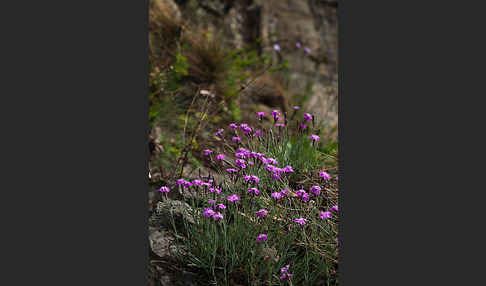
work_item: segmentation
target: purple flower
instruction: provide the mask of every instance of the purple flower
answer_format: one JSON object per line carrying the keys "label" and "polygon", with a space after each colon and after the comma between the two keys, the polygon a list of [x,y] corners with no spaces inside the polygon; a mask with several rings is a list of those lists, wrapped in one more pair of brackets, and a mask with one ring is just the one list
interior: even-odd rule
{"label": "purple flower", "polygon": [[312,134],[309,136],[310,139],[317,142],[318,140],[319,142],[320,137],[318,135]]}
{"label": "purple flower", "polygon": [[310,54],[311,51],[310,48],[307,47],[304,49],[307,54]]}
{"label": "purple flower", "polygon": [[321,188],[320,186],[312,186],[310,189],[311,192],[316,195],[316,196],[320,194]]}
{"label": "purple flower", "polygon": [[285,124],[281,123],[277,123],[276,125],[275,123],[275,127],[285,127]]}
{"label": "purple flower", "polygon": [[258,130],[252,135],[254,136],[258,136],[262,134],[262,130]]}
{"label": "purple flower", "polygon": [[214,221],[219,221],[217,220],[223,219],[223,215],[219,212],[218,212],[214,214],[213,217]]}
{"label": "purple flower", "polygon": [[277,160],[273,158],[267,158],[267,163],[276,165],[277,164],[278,164]]}
{"label": "purple flower", "polygon": [[204,150],[203,151],[206,156],[213,152],[212,150],[208,149]]}
{"label": "purple flower", "polygon": [[281,192],[275,192],[271,194],[272,197],[278,200],[282,198],[283,196]]}
{"label": "purple flower", "polygon": [[246,168],[245,160],[240,159],[236,159],[235,162],[236,166],[243,169]]}
{"label": "purple flower", "polygon": [[183,179],[179,179],[175,182],[179,185],[181,185],[184,187],[182,188],[187,188],[193,185],[192,184],[192,183],[189,182]]}
{"label": "purple flower", "polygon": [[287,195],[287,194],[289,190],[287,189],[285,189],[281,191],[282,196],[283,195]]}
{"label": "purple flower", "polygon": [[301,108],[298,106],[294,106],[293,109],[295,110],[299,110]]}
{"label": "purple flower", "polygon": [[260,180],[257,176],[251,175],[246,175],[245,174],[244,179],[249,182],[259,183],[259,179]]}
{"label": "purple flower", "polygon": [[267,235],[265,234],[259,234],[257,237],[257,242],[261,243],[266,240],[267,240]]}
{"label": "purple flower", "polygon": [[211,204],[215,204],[216,202],[216,200],[209,200],[208,203]]}
{"label": "purple flower", "polygon": [[261,119],[261,117],[262,117],[266,115],[266,112],[262,111],[260,112],[256,112],[257,116]]}
{"label": "purple flower", "polygon": [[246,153],[244,154],[249,153],[250,153],[250,151],[244,148],[241,147],[237,149],[237,152],[242,153]]}
{"label": "purple flower", "polygon": [[215,213],[212,208],[204,208],[204,215],[207,219],[208,218],[215,214]]}
{"label": "purple flower", "polygon": [[232,130],[236,129],[238,126],[237,124],[233,123],[232,123],[229,125],[229,129]]}
{"label": "purple flower", "polygon": [[290,266],[288,263],[285,267],[281,268],[281,273],[287,272]]}
{"label": "purple flower", "polygon": [[241,142],[241,141],[240,137],[234,136],[232,138],[233,143],[234,142]]}
{"label": "purple flower", "polygon": [[326,172],[322,170],[322,171],[319,172],[319,176],[323,178],[324,180],[328,180],[331,179],[330,173],[329,175],[327,172]]}
{"label": "purple flower", "polygon": [[296,47],[300,49],[301,48],[301,44],[302,43],[298,42],[296,43]]}
{"label": "purple flower", "polygon": [[294,172],[293,168],[291,166],[287,165],[284,169],[283,167],[283,171],[286,172]]}
{"label": "purple flower", "polygon": [[306,113],[303,115],[305,120],[312,120],[312,115],[308,113]]}
{"label": "purple flower", "polygon": [[301,224],[301,225],[305,225],[307,220],[304,218],[298,218],[293,220],[296,221],[294,222]]}
{"label": "purple flower", "polygon": [[218,130],[215,134],[217,136],[221,135],[224,131],[224,129],[222,129]]}
{"label": "purple flower", "polygon": [[221,190],[218,188],[211,188],[209,189],[211,193],[216,192],[217,194],[221,194]]}
{"label": "purple flower", "polygon": [[223,204],[219,204],[216,206],[220,209],[226,209],[226,206]]}
{"label": "purple flower", "polygon": [[211,180],[207,182],[203,182],[202,185],[204,186],[211,187],[212,185],[212,180]]}
{"label": "purple flower", "polygon": [[310,200],[310,197],[308,193],[304,193],[302,196],[302,201],[307,202]]}
{"label": "purple flower", "polygon": [[273,110],[271,113],[274,118],[277,118],[280,114],[281,113],[277,110]]}
{"label": "purple flower", "polygon": [[192,184],[196,186],[198,186],[202,185],[203,182],[200,180],[197,179],[193,180]]}
{"label": "purple flower", "polygon": [[225,170],[227,171],[225,172],[232,173],[237,173],[239,170],[231,168],[229,168]]}
{"label": "purple flower", "polygon": [[264,218],[262,217],[264,217],[268,214],[268,210],[264,209],[262,209],[256,212],[256,216]]}
{"label": "purple flower", "polygon": [[305,130],[307,126],[305,126],[307,125],[303,122],[301,123],[300,124],[301,129]]}
{"label": "purple flower", "polygon": [[248,135],[250,132],[251,134],[252,128],[250,127],[245,127],[244,129],[243,127],[243,132]]}
{"label": "purple flower", "polygon": [[273,48],[274,48],[275,51],[280,51],[280,46],[278,44],[274,44]]}
{"label": "purple flower", "polygon": [[257,195],[261,192],[256,188],[253,187],[249,188],[248,187],[248,191],[250,194],[254,194]]}
{"label": "purple flower", "polygon": [[338,211],[338,207],[336,204],[334,207],[333,205],[330,209],[330,211],[338,212],[336,211]]}
{"label": "purple flower", "polygon": [[251,166],[255,165],[254,164],[254,162],[252,161],[248,161],[248,164]]}
{"label": "purple flower", "polygon": [[165,193],[169,193],[170,191],[170,189],[168,187],[164,186],[160,188],[159,191],[160,192]]}
{"label": "purple flower", "polygon": [[226,155],[222,154],[220,154],[216,156],[216,160],[222,160],[226,158]]}
{"label": "purple flower", "polygon": [[239,126],[242,131],[243,129],[249,127],[248,124],[244,123],[241,123],[243,124],[239,124],[241,125]]}
{"label": "purple flower", "polygon": [[285,278],[293,276],[294,275],[289,273],[285,273],[283,274],[278,278],[282,279],[286,279]]}
{"label": "purple flower", "polygon": [[324,211],[326,212],[321,212],[319,215],[322,220],[330,219],[331,217],[332,216],[330,211]]}
{"label": "purple flower", "polygon": [[227,200],[231,202],[235,202],[240,200],[239,196],[236,194],[234,194],[229,196],[228,195]]}
{"label": "purple flower", "polygon": [[301,197],[307,192],[305,190],[301,189],[296,191],[297,196]]}

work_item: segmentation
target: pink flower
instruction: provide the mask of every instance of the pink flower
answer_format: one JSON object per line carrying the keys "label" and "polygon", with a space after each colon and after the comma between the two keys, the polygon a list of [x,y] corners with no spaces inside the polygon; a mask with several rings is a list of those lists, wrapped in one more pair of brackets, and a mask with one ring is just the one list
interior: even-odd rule
{"label": "pink flower", "polygon": [[275,51],[280,51],[280,46],[278,44],[274,44],[273,48],[274,48]]}
{"label": "pink flower", "polygon": [[304,49],[307,54],[310,54],[311,51],[310,48],[307,47]]}
{"label": "pink flower", "polygon": [[215,204],[216,202],[216,200],[209,200],[208,203],[211,204]]}
{"label": "pink flower", "polygon": [[338,207],[336,204],[334,207],[333,205],[330,209],[330,211],[338,212]]}
{"label": "pink flower", "polygon": [[239,170],[231,168],[226,169],[226,172],[231,173],[235,173],[239,172]]}
{"label": "pink flower", "polygon": [[296,43],[296,47],[300,49],[301,48],[301,44],[302,43],[298,42]]}
{"label": "pink flower", "polygon": [[239,196],[236,194],[234,194],[229,196],[228,195],[227,200],[231,202],[235,202],[240,200]]}
{"label": "pink flower", "polygon": [[308,113],[306,113],[303,115],[305,120],[312,120],[312,115]]}
{"label": "pink flower", "polygon": [[273,158],[267,158],[267,163],[276,165],[277,164],[278,164],[277,160]]}
{"label": "pink flower", "polygon": [[312,134],[309,136],[310,139],[317,142],[318,140],[319,142],[320,137],[318,135]]}
{"label": "pink flower", "polygon": [[305,130],[307,127],[305,123],[303,121],[300,125],[301,129]]}
{"label": "pink flower", "polygon": [[252,135],[255,136],[260,136],[262,134],[262,130],[258,130]]}
{"label": "pink flower", "polygon": [[287,272],[289,269],[290,265],[288,263],[285,267],[281,268],[281,273]]}
{"label": "pink flower", "polygon": [[221,194],[221,190],[218,188],[211,188],[209,189],[211,193],[216,192],[217,194]]}
{"label": "pink flower", "polygon": [[229,129],[232,130],[236,129],[238,126],[237,124],[233,123],[232,123],[229,125]]}
{"label": "pink flower", "polygon": [[283,274],[278,278],[283,279],[293,276],[294,275],[289,273],[285,273]]}
{"label": "pink flower", "polygon": [[262,217],[264,217],[268,214],[268,210],[264,209],[262,209],[256,212],[256,216],[264,218]]}
{"label": "pink flower", "polygon": [[236,166],[240,168],[245,169],[246,167],[245,161],[241,159],[236,159],[235,162]]}
{"label": "pink flower", "polygon": [[208,218],[215,214],[215,213],[212,208],[204,208],[204,215],[207,219]]}
{"label": "pink flower", "polygon": [[306,195],[306,191],[301,189],[296,191],[297,196],[302,197],[305,193]]}
{"label": "pink flower", "polygon": [[213,217],[214,221],[219,221],[217,220],[223,219],[223,215],[219,212],[218,212],[214,214]]}
{"label": "pink flower", "polygon": [[304,218],[298,218],[293,220],[296,221],[294,222],[301,224],[301,225],[305,225],[307,220]]}
{"label": "pink flower", "polygon": [[316,196],[320,194],[321,188],[318,186],[312,186],[310,189],[311,192],[316,195]]}
{"label": "pink flower", "polygon": [[258,112],[256,113],[259,118],[262,119],[260,118],[266,115],[266,112],[262,111],[263,112]]}
{"label": "pink flower", "polygon": [[241,142],[241,141],[240,137],[234,136],[232,138],[233,143],[234,142]]}
{"label": "pink flower", "polygon": [[267,235],[265,234],[259,234],[257,237],[257,242],[261,243],[266,240],[267,240]]}
{"label": "pink flower", "polygon": [[160,192],[165,193],[169,193],[170,191],[170,189],[168,187],[164,186],[160,188],[159,191]]}
{"label": "pink flower", "polygon": [[251,166],[255,165],[254,164],[254,162],[252,161],[248,161],[248,164]]}
{"label": "pink flower", "polygon": [[248,192],[251,194],[253,194],[257,195],[261,192],[256,188],[252,187],[253,188],[248,188]]}
{"label": "pink flower", "polygon": [[331,216],[332,216],[330,211],[324,211],[326,212],[321,212],[319,215],[322,220],[325,220],[331,218]]}
{"label": "pink flower", "polygon": [[226,209],[226,206],[223,204],[219,204],[216,206],[220,209]]}
{"label": "pink flower", "polygon": [[222,160],[226,158],[226,155],[222,154],[220,154],[216,156],[217,161],[218,160]]}
{"label": "pink flower", "polygon": [[302,195],[302,201],[307,202],[310,200],[310,197],[308,193],[306,193]]}
{"label": "pink flower", "polygon": [[324,180],[328,180],[331,179],[331,176],[326,172],[322,170],[322,171],[319,172],[319,176],[323,178]]}
{"label": "pink flower", "polygon": [[295,110],[299,110],[301,108],[298,106],[294,106],[293,109]]}
{"label": "pink flower", "polygon": [[207,150],[203,150],[203,151],[206,156],[213,152],[212,150],[206,149]]}
{"label": "pink flower", "polygon": [[245,174],[244,179],[249,182],[259,183],[259,179],[260,180],[257,176],[251,175],[246,175]]}
{"label": "pink flower", "polygon": [[275,192],[271,194],[272,197],[278,200],[282,198],[283,197],[282,193],[278,192]]}
{"label": "pink flower", "polygon": [[273,110],[271,113],[274,118],[277,118],[280,114],[281,113],[277,110]]}

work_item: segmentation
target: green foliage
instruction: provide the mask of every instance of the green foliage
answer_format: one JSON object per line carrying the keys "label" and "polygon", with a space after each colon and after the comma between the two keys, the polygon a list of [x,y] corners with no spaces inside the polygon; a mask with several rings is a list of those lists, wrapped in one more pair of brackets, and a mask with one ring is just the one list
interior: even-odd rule
{"label": "green foliage", "polygon": [[[215,155],[211,155],[212,168],[224,178],[221,182],[213,182],[213,186],[221,184],[222,188],[221,196],[209,191],[208,187],[199,187],[183,191],[191,193],[194,223],[185,222],[184,248],[187,252],[181,255],[181,263],[202,270],[212,282],[221,285],[288,285],[337,285],[337,233],[338,219],[335,213],[331,219],[322,220],[318,214],[337,204],[337,182],[333,179],[327,182],[318,176],[317,171],[321,170],[324,158],[336,158],[337,144],[313,144],[309,138],[309,133],[316,133],[316,129],[306,131],[291,129],[290,124],[285,127],[274,127],[259,137],[246,136],[239,130],[234,131],[243,141],[237,145],[222,144],[220,152],[231,156],[225,161],[215,161]],[[238,168],[233,165],[235,150],[241,147],[263,154],[267,158],[275,158],[279,167],[292,166],[293,172],[281,175],[277,180],[258,158],[246,158],[246,168],[240,169],[239,175],[228,175],[226,168]],[[208,202],[209,198],[226,205],[228,209],[220,210],[224,217],[220,222],[204,216],[203,209],[211,206]],[[309,193],[310,186],[321,186],[322,193],[305,202],[297,196],[296,190],[303,189]],[[257,176],[260,180],[257,187],[261,193],[257,196],[248,194],[248,188],[252,186],[242,178],[244,174]],[[280,279],[280,269],[290,263],[289,273],[293,274],[292,278]],[[274,199],[271,194],[287,188],[288,194],[279,200]],[[236,193],[242,199],[236,203],[228,202],[226,197]],[[256,211],[266,208],[269,212],[265,218],[256,217]],[[295,223],[294,218],[307,218],[305,226]],[[267,240],[261,243],[256,239],[259,234],[267,234]],[[226,140],[230,142],[231,138],[235,134],[226,134]],[[264,125],[254,127],[263,130]]]}

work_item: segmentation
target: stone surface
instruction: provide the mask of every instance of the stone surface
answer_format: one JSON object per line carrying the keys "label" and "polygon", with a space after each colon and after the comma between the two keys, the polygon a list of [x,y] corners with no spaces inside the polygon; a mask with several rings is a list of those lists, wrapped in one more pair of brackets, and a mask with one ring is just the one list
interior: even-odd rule
{"label": "stone surface", "polygon": [[[239,48],[255,42],[257,38],[262,38],[262,51],[271,53],[277,62],[288,61],[291,69],[288,85],[288,96],[302,96],[307,85],[312,85],[310,96],[302,108],[314,114],[323,121],[328,130],[337,128],[338,114],[338,68],[338,36],[337,1],[329,0],[220,0],[188,0],[178,2],[182,17],[213,32],[223,32],[227,40],[235,47]],[[278,52],[273,49],[274,44],[278,44],[282,50]],[[337,138],[337,131],[331,136]],[[296,47],[299,42],[301,47]]]}

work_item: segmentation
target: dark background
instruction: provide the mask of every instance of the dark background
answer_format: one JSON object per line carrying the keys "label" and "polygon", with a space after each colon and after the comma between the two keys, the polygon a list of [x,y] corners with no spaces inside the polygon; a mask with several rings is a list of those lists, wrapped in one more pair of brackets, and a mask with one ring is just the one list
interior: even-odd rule
{"label": "dark background", "polygon": [[[2,285],[142,285],[146,284],[148,247],[146,223],[147,149],[147,26],[148,6],[146,1],[21,2],[2,2],[2,104],[2,183],[1,216],[2,226]],[[340,269],[342,285],[481,285],[481,276],[473,278],[482,263],[472,263],[468,254],[481,259],[481,221],[473,225],[473,218],[482,213],[481,201],[470,195],[482,192],[482,167],[469,164],[483,159],[482,122],[482,105],[471,100],[481,98],[481,72],[472,71],[471,67],[482,67],[481,9],[469,7],[462,3],[439,4],[380,1],[341,2],[339,6],[339,89],[339,109],[341,245]]]}

